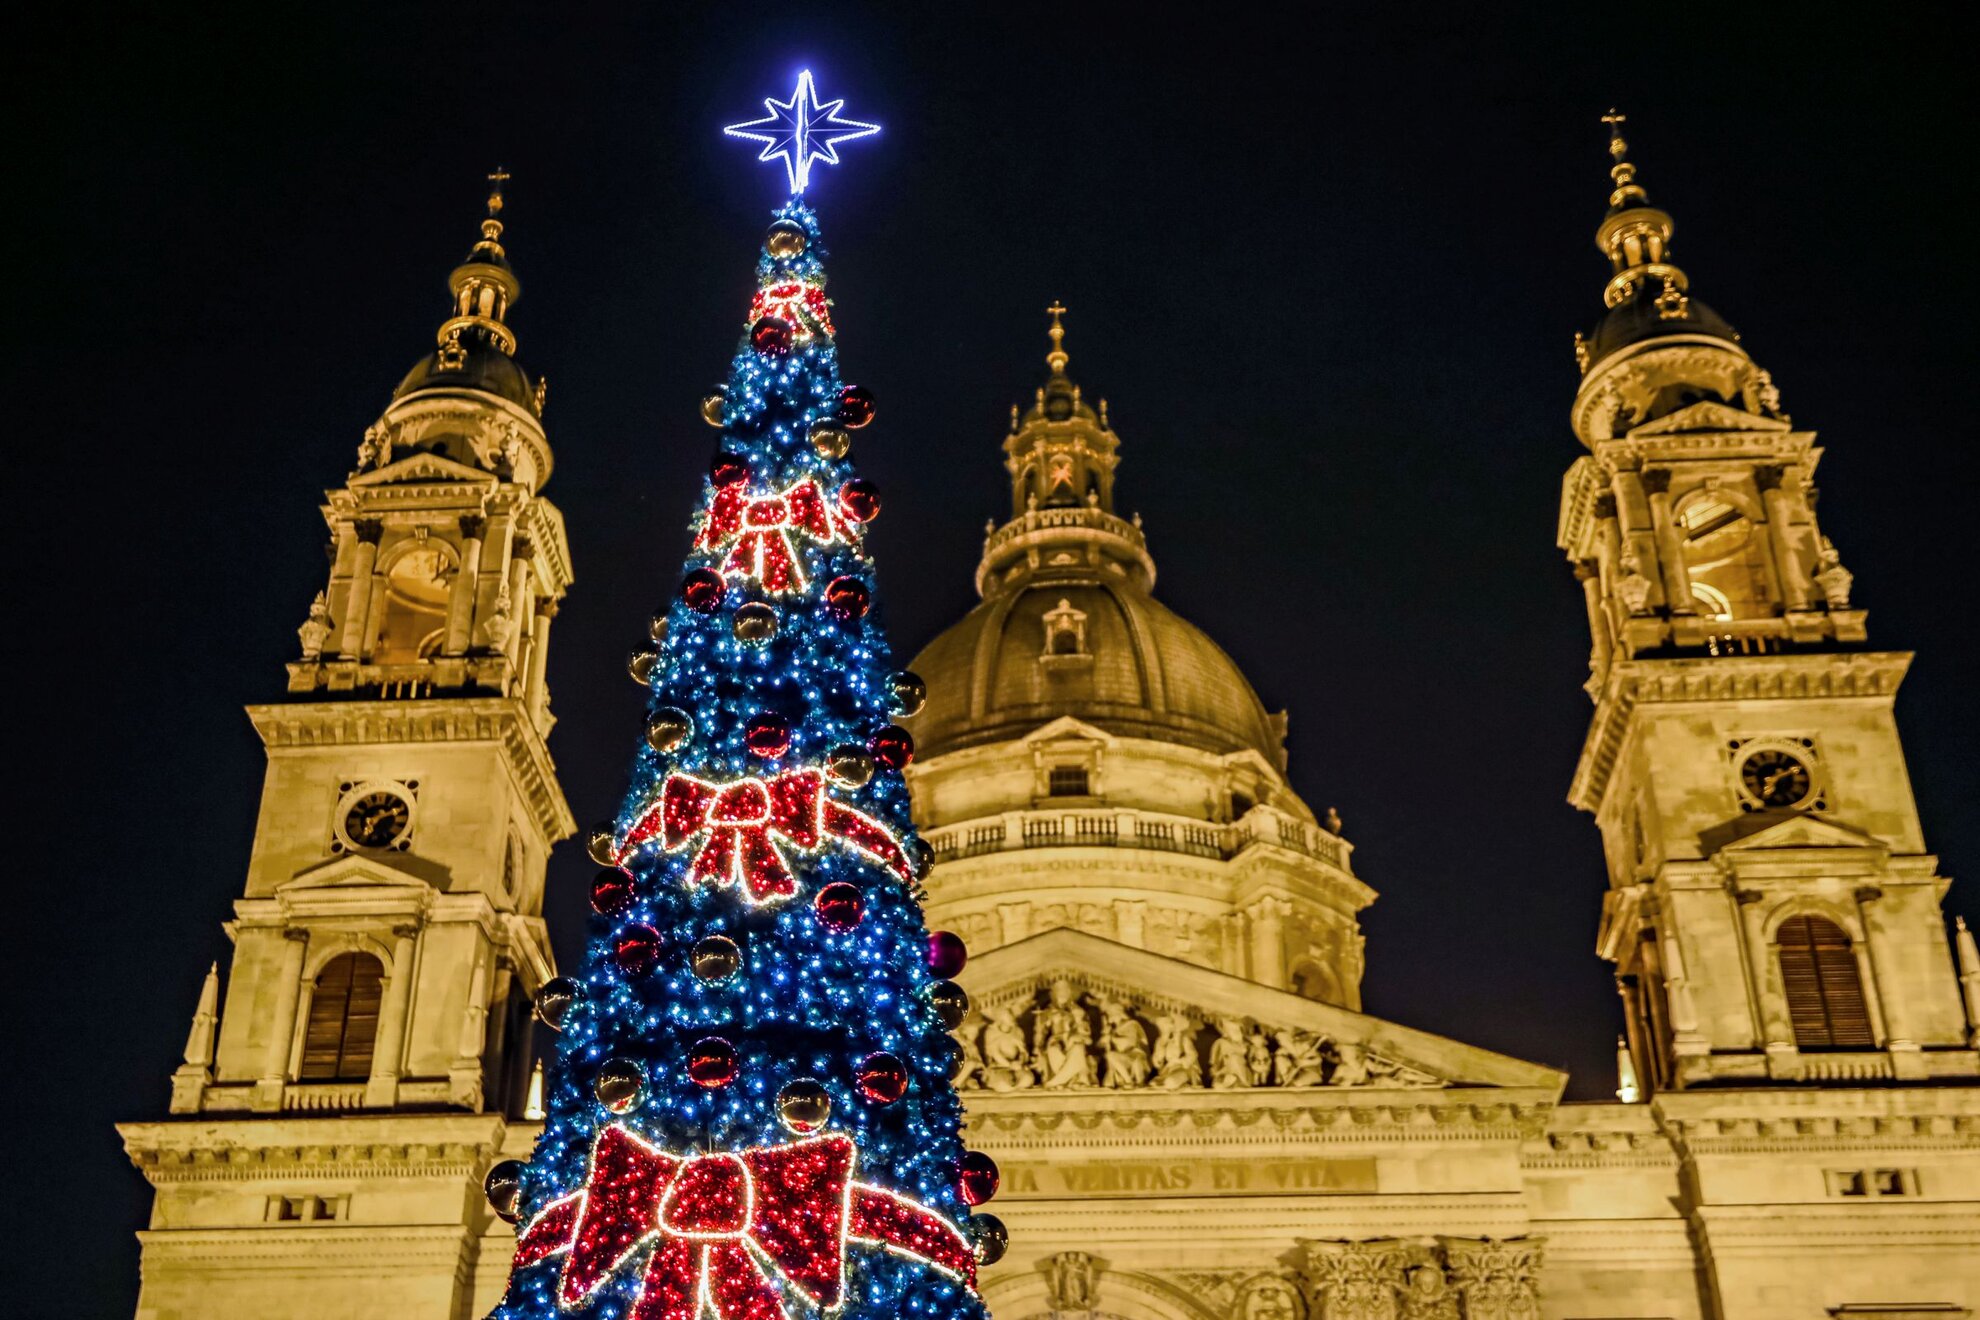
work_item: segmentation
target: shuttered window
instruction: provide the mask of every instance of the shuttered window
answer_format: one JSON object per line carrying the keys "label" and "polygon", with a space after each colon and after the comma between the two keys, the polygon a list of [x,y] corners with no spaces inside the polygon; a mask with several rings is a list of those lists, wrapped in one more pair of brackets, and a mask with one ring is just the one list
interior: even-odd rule
{"label": "shuttered window", "polygon": [[1821,917],[1799,916],[1782,923],[1777,936],[1779,961],[1797,1045],[1802,1048],[1862,1047],[1875,1045],[1857,961],[1849,936],[1833,923]]}
{"label": "shuttered window", "polygon": [[362,1080],[370,1076],[382,994],[382,965],[376,958],[360,953],[345,953],[331,960],[318,974],[311,1000],[299,1081]]}

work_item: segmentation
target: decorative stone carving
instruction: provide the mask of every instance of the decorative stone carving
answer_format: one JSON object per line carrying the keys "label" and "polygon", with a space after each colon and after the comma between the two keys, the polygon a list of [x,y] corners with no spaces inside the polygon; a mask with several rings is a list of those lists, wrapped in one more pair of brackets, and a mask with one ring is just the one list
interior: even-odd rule
{"label": "decorative stone carving", "polygon": [[1640,562],[1634,554],[1625,554],[1621,562],[1623,574],[1617,585],[1617,591],[1632,615],[1639,615],[1647,612],[1648,599],[1651,592],[1651,582],[1640,572]]}
{"label": "decorative stone carving", "polygon": [[388,465],[391,461],[392,439],[390,431],[381,420],[367,427],[357,451],[357,473]]}
{"label": "decorative stone carving", "polygon": [[1398,1291],[1397,1320],[1460,1320],[1459,1293],[1450,1283],[1442,1266],[1429,1258],[1406,1266],[1404,1273],[1406,1282]]}
{"label": "decorative stone carving", "polygon": [[1155,1016],[1154,1023],[1157,1035],[1152,1058],[1156,1086],[1165,1089],[1178,1089],[1202,1086],[1202,1072],[1197,1053],[1195,1040],[1199,1024],[1193,1015],[1179,1010]]}
{"label": "decorative stone carving", "polygon": [[1305,1320],[1306,1312],[1305,1302],[1292,1282],[1279,1274],[1265,1274],[1248,1281],[1241,1286],[1231,1312],[1232,1320]]}
{"label": "decorative stone carving", "polygon": [[1045,1278],[1050,1309],[1055,1312],[1085,1312],[1093,1310],[1097,1303],[1097,1264],[1093,1255],[1080,1251],[1066,1251],[1042,1260],[1039,1267]]}
{"label": "decorative stone carving", "polygon": [[1462,1296],[1464,1320],[1539,1320],[1538,1277],[1541,1254],[1541,1241],[1531,1238],[1501,1240],[1439,1237],[1450,1276]]}
{"label": "decorative stone carving", "polygon": [[1101,996],[1098,1001],[1102,1017],[1102,1042],[1105,1064],[1104,1085],[1110,1089],[1137,1089],[1146,1085],[1152,1072],[1147,1031],[1132,1015],[1129,1005],[1113,996]]}
{"label": "decorative stone carving", "polygon": [[1762,412],[1768,417],[1782,417],[1782,403],[1781,394],[1769,371],[1765,369],[1757,369],[1753,379],[1755,398]]}
{"label": "decorative stone carving", "polygon": [[1214,1087],[1236,1089],[1252,1085],[1247,1059],[1248,1055],[1247,1029],[1244,1022],[1236,1018],[1220,1017],[1215,1022],[1217,1035],[1211,1046],[1210,1059],[1211,1083]]}
{"label": "decorative stone carving", "polygon": [[514,627],[514,622],[511,616],[511,598],[505,583],[497,599],[495,611],[483,626],[490,651],[505,650]]}
{"label": "decorative stone carving", "polygon": [[298,628],[303,660],[314,661],[320,657],[325,645],[333,632],[324,591],[319,591],[314,598],[305,621]]}
{"label": "decorative stone carving", "polygon": [[1043,1085],[1050,1088],[1097,1085],[1097,1060],[1092,1056],[1093,1029],[1071,982],[1062,978],[1052,983],[1047,1005],[1039,1010],[1033,1028],[1034,1046]]}

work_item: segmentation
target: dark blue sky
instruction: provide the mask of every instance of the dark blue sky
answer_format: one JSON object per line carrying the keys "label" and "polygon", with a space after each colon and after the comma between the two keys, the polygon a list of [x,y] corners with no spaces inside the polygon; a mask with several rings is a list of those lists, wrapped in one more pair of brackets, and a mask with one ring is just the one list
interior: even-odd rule
{"label": "dark blue sky", "polygon": [[[1571,336],[1598,313],[1605,266],[1591,242],[1608,190],[1601,111],[1623,105],[1643,183],[1678,220],[1677,257],[1825,443],[1821,509],[1880,644],[1921,653],[1898,704],[1928,838],[1955,877],[1980,858],[1973,775],[1971,452],[1971,92],[1953,7],[1562,7],[1552,16],[1345,5],[1156,21],[1147,7],[488,5],[76,10],[15,49],[9,397],[28,406],[11,431],[16,756],[28,773],[9,852],[17,959],[10,1215],[33,1217],[32,1254],[62,1263],[0,1307],[18,1315],[129,1315],[146,1194],[109,1124],[160,1114],[198,988],[244,874],[263,758],[239,706],[275,697],[323,563],[318,502],[445,311],[444,275],[472,241],[487,169],[507,165],[522,360],[550,379],[548,422],[578,580],[556,627],[554,752],[581,821],[614,807],[641,716],[621,659],[675,581],[710,439],[695,410],[731,353],[779,174],[718,134],[805,65],[885,132],[819,178],[844,366],[882,405],[859,455],[888,498],[874,541],[888,619],[904,654],[966,610],[983,519],[1006,510],[998,447],[1008,409],[1041,379],[1045,304],[1065,299],[1074,377],[1109,400],[1123,442],[1120,505],[1145,515],[1163,598],[1222,642],[1290,721],[1293,781],[1316,809],[1338,804],[1378,904],[1367,913],[1369,1011],[1576,1073],[1575,1096],[1608,1092],[1619,1004],[1591,945],[1604,881],[1595,829],[1562,801],[1587,718],[1584,614],[1552,535],[1560,475],[1574,458]],[[553,862],[552,918],[568,960],[587,866],[573,842]],[[1980,889],[1963,886],[1951,906],[1980,918]]]}

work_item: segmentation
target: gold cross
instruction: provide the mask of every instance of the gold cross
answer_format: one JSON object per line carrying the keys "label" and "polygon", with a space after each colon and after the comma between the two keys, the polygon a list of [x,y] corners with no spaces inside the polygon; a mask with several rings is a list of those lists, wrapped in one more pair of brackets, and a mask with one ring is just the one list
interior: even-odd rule
{"label": "gold cross", "polygon": [[504,168],[498,165],[495,170],[486,176],[492,186],[487,205],[491,216],[498,215],[503,208],[502,185],[512,177]]}

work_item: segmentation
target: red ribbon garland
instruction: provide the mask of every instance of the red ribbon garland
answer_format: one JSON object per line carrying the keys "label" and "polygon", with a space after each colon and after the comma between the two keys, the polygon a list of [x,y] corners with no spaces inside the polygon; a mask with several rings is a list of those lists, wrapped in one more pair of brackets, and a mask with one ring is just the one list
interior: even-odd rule
{"label": "red ribbon garland", "polygon": [[788,772],[769,779],[749,777],[718,785],[677,773],[666,778],[659,799],[640,816],[620,846],[620,855],[657,836],[669,852],[705,833],[707,837],[691,863],[690,882],[729,886],[741,881],[751,903],[775,902],[795,892],[796,884],[779,846],[779,839],[810,852],[831,836],[886,864],[904,880],[912,880],[912,869],[898,840],[879,821],[824,794],[822,772],[814,769]]}
{"label": "red ribbon garland", "polygon": [[806,479],[773,496],[753,497],[746,494],[743,482],[724,487],[715,493],[696,543],[703,550],[718,550],[732,539],[736,540],[721,569],[726,576],[758,580],[766,590],[777,592],[802,589],[806,582],[789,535],[795,530],[822,544],[851,534],[833,515],[816,481]]}
{"label": "red ribbon garland", "polygon": [[748,320],[752,324],[766,316],[774,316],[792,325],[799,333],[808,335],[821,332],[829,336],[836,333],[829,314],[829,304],[820,286],[799,282],[786,282],[761,288],[753,298]]}
{"label": "red ribbon garland", "polygon": [[599,1133],[586,1188],[547,1206],[518,1236],[515,1269],[567,1252],[557,1292],[565,1309],[583,1304],[646,1242],[654,1243],[629,1320],[698,1320],[705,1302],[720,1320],[788,1320],[778,1279],[820,1310],[833,1311],[845,1298],[845,1244],[851,1239],[884,1247],[923,1261],[975,1287],[975,1258],[962,1232],[927,1206],[852,1180],[857,1152],[849,1135],[837,1133],[779,1146],[685,1158],[665,1153],[616,1123]]}

